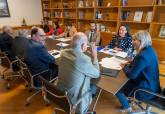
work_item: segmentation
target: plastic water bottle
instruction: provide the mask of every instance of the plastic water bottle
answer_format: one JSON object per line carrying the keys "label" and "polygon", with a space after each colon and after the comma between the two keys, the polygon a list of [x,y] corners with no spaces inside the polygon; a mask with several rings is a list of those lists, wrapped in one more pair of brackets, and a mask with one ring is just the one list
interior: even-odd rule
{"label": "plastic water bottle", "polygon": [[59,48],[60,51],[63,50],[63,42],[61,42]]}

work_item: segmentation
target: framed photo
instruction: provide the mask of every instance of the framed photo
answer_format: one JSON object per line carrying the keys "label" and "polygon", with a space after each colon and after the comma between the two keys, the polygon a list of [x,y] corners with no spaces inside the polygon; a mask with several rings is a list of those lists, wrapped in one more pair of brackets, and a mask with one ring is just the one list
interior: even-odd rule
{"label": "framed photo", "polygon": [[10,17],[10,13],[9,10],[7,0],[0,0],[0,17]]}
{"label": "framed photo", "polygon": [[165,37],[165,26],[161,26],[159,34],[159,37]]}

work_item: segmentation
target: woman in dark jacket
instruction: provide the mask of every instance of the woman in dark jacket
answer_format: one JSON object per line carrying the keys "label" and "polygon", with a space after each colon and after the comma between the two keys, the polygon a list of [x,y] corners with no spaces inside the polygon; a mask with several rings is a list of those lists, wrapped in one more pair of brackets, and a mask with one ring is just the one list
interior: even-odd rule
{"label": "woman in dark jacket", "polygon": [[[125,73],[129,78],[130,79],[128,83],[123,87],[121,91],[119,91],[116,95],[121,103],[123,108],[127,111],[131,111],[132,110],[126,97],[126,96],[130,95],[131,92],[136,90],[139,89],[145,89],[151,91],[155,93],[159,93],[160,91],[159,73],[158,64],[158,59],[156,54],[152,46],[152,42],[150,34],[146,31],[139,31],[141,32],[137,32],[133,37],[133,44],[134,48],[137,52],[137,54],[134,59],[130,64],[125,66],[123,69]],[[136,99],[141,100],[149,100],[155,97],[144,92],[138,92],[136,96]]]}
{"label": "woman in dark jacket", "polygon": [[132,39],[130,33],[129,35],[128,27],[124,26],[120,26],[117,34],[113,36],[112,40],[109,45],[109,46],[107,47],[112,48],[118,51],[123,51],[127,52],[131,50],[133,53]]}

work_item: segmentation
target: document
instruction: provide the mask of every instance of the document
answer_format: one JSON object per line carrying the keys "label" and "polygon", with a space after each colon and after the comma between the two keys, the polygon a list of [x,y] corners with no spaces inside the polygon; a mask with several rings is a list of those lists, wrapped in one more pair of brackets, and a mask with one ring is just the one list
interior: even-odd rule
{"label": "document", "polygon": [[66,42],[71,40],[71,38],[69,37],[65,38],[62,38],[54,39],[62,42]]}
{"label": "document", "polygon": [[60,43],[55,44],[62,47],[70,46],[69,45],[69,44],[60,42]]}
{"label": "document", "polygon": [[101,66],[109,69],[120,70],[123,68],[119,65],[126,63],[128,61],[115,57],[110,57],[112,58],[105,57],[107,58],[104,58],[100,61],[102,62],[98,62],[102,65]]}
{"label": "document", "polygon": [[106,54],[109,54],[113,56],[117,56],[122,58],[126,58],[127,57],[127,53],[122,51],[118,51],[113,49],[106,49],[104,48],[102,49],[98,52],[102,52]]}
{"label": "document", "polygon": [[60,51],[56,50],[52,50],[48,52],[56,59],[60,57]]}

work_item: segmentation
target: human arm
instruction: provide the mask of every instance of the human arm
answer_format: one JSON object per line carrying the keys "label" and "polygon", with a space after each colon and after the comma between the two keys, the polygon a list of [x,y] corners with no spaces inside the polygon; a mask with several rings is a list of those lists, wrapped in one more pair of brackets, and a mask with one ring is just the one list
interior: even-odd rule
{"label": "human arm", "polygon": [[125,68],[123,69],[127,76],[131,79],[135,79],[139,77],[140,76],[140,72],[141,74],[147,65],[145,58],[143,56],[140,56],[136,57],[132,63],[131,62],[130,66],[123,67]]}

